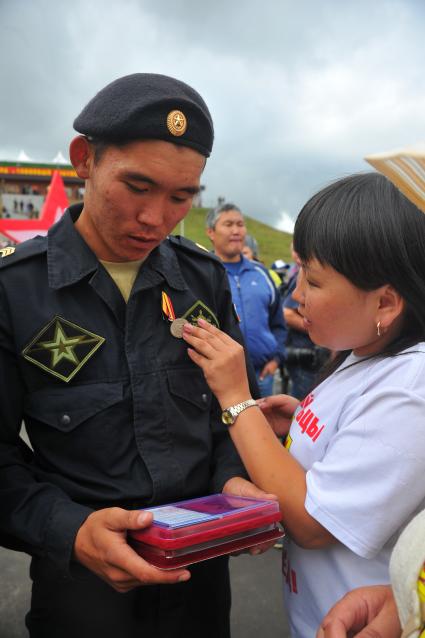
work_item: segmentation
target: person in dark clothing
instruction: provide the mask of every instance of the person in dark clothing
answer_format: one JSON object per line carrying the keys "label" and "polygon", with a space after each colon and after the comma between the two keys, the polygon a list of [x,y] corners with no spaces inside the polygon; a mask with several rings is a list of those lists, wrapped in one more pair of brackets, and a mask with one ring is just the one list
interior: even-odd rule
{"label": "person in dark clothing", "polygon": [[[195,323],[200,315],[241,341],[225,270],[219,260],[188,240],[167,236],[188,211],[214,140],[212,122],[207,106],[197,92],[180,81],[162,75],[136,74],[115,80],[96,95],[73,123],[79,134],[70,144],[70,158],[79,177],[85,180],[84,204],[71,206],[46,237],[38,237],[6,252],[0,262],[0,540],[4,546],[31,554],[32,601],[27,623],[31,638],[113,638],[229,637],[230,592],[227,559],[221,557],[184,570],[160,571],[147,563],[127,544],[127,531],[149,526],[153,516],[140,508],[223,491],[248,496],[265,495],[246,479],[246,473],[220,417],[220,409],[200,372],[187,355],[185,344],[172,328],[177,317]],[[18,434],[23,420],[33,449],[26,446]],[[258,395],[253,373],[252,386]]]}

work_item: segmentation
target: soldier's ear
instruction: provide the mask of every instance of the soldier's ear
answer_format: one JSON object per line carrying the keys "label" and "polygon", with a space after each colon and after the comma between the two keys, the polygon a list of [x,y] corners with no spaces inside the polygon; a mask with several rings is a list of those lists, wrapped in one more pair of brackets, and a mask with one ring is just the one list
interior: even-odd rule
{"label": "soldier's ear", "polygon": [[69,153],[71,162],[79,178],[84,179],[84,180],[89,178],[93,161],[94,150],[85,136],[77,136],[70,143]]}

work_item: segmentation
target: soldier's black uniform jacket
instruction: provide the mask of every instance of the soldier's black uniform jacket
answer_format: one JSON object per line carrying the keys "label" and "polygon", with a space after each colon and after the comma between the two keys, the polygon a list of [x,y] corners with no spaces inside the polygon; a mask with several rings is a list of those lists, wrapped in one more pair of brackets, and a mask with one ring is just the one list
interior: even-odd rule
{"label": "soldier's black uniform jacket", "polygon": [[[169,238],[150,254],[140,270],[127,303],[106,271],[73,226],[82,206],[71,207],[45,238],[38,237],[17,247],[15,253],[0,260],[0,534],[4,544],[50,559],[66,572],[76,532],[92,509],[117,505],[125,507],[148,506],[220,491],[229,477],[246,475],[229,436],[219,417],[219,407],[197,366],[187,357],[185,342],[170,335],[170,323],[162,311],[162,292],[171,300],[176,317],[187,316],[191,321],[201,313],[241,342],[224,268],[215,257],[185,239]],[[24,448],[17,435],[24,420],[34,453]]]}

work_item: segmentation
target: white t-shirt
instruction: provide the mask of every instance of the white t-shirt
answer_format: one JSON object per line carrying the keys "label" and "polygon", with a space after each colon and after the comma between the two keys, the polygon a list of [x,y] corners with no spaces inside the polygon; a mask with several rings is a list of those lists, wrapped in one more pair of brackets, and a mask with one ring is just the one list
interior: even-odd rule
{"label": "white t-shirt", "polygon": [[425,504],[425,483],[423,479],[425,464],[425,343],[421,343],[391,358],[364,360],[351,354],[337,371],[316,388],[299,406],[292,421],[287,446],[290,452],[306,470],[307,490],[305,505],[307,511],[341,542],[323,549],[315,550],[302,549],[289,539],[285,541],[283,557],[284,592],[293,638],[312,638],[328,609],[348,591],[356,587],[389,582],[388,568],[391,551],[401,530]]}

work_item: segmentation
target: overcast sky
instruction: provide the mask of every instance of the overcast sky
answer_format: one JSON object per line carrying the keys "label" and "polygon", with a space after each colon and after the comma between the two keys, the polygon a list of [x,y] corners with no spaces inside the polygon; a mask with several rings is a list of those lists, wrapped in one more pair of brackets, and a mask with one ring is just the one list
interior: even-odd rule
{"label": "overcast sky", "polygon": [[68,144],[73,134],[72,121],[95,92],[117,77],[135,72],[156,72],[176,76],[200,91],[209,106],[215,123],[215,146],[202,179],[205,185],[204,206],[214,206],[219,195],[239,205],[247,214],[276,227],[287,229],[308,197],[331,180],[354,171],[368,170],[364,155],[425,141],[425,0],[411,0],[191,0],[0,0],[0,160],[16,158],[22,149],[35,161],[51,161],[59,150],[68,158]]}

